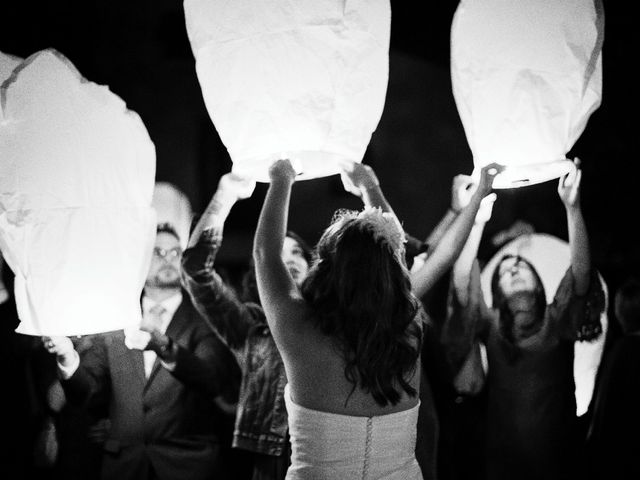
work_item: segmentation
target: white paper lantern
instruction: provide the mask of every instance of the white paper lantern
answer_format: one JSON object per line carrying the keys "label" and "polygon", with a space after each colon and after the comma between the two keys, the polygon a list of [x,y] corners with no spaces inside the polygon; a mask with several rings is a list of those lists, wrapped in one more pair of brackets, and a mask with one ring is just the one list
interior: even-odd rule
{"label": "white paper lantern", "polygon": [[197,73],[208,112],[233,162],[233,170],[261,181],[268,181],[268,166],[277,158],[289,158],[301,173],[299,179],[310,179],[339,173],[338,163],[343,160],[360,162],[382,114],[388,80],[388,58],[390,27],[390,5],[388,0],[233,0],[184,0],[184,6],[187,30],[196,62]]}
{"label": "white paper lantern", "polygon": [[155,214],[151,206],[155,169],[155,149],[140,118],[106,87],[87,81],[61,53],[50,49],[35,53],[25,60],[0,90],[4,114],[0,132],[0,245],[7,261],[15,274],[15,293],[20,323],[16,332],[33,335],[80,335],[114,330],[140,324],[140,296],[148,271],[155,234]]}
{"label": "white paper lantern", "polygon": [[508,167],[494,182],[494,188],[510,188],[538,183],[559,177],[569,171],[571,164],[566,155],[584,130],[589,117],[600,105],[602,88],[602,50],[604,19],[601,3],[595,0],[461,0],[454,15],[451,30],[451,77],[455,101],[477,169],[494,161]]}
{"label": "white paper lantern", "polygon": [[[567,242],[551,235],[538,233],[519,236],[502,247],[487,263],[481,272],[481,284],[486,303],[489,307],[492,303],[491,278],[501,258],[506,254],[519,255],[531,263],[539,274],[545,289],[547,304],[552,302],[559,284],[570,265],[570,248]],[[587,410],[592,397],[595,379],[602,355],[608,326],[607,305],[600,318],[603,331],[594,341],[577,341],[574,345],[574,368],[575,392],[577,411],[578,416],[583,415]],[[599,275],[601,285],[605,293],[605,305],[608,301],[608,289],[603,277]]]}
{"label": "white paper lantern", "polygon": [[[0,53],[0,87],[9,78],[16,67],[22,63],[23,59],[19,57],[1,52]],[[0,123],[3,118],[2,108],[2,104],[0,102]]]}
{"label": "white paper lantern", "polygon": [[191,204],[187,196],[174,185],[168,182],[156,182],[153,194],[152,205],[156,212],[157,223],[169,223],[175,228],[180,238],[180,244],[185,250],[188,242],[190,228],[193,215]]}

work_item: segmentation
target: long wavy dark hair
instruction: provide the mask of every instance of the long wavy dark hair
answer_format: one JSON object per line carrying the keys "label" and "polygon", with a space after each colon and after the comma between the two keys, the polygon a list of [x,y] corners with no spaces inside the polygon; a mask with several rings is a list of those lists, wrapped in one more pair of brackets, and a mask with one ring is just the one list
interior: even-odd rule
{"label": "long wavy dark hair", "polygon": [[334,217],[334,221],[321,237],[316,247],[316,257],[307,277],[301,286],[302,295],[314,313],[311,320],[324,333],[338,340],[345,362],[345,378],[354,385],[349,397],[358,386],[372,395],[377,404],[384,406],[397,404],[401,398],[401,389],[414,397],[417,393],[406,379],[415,372],[422,341],[421,329],[414,320],[419,311],[417,300],[412,294],[409,276],[404,261],[394,254],[382,239],[376,240],[370,231],[359,223],[354,212],[340,211]]}
{"label": "long wavy dark hair", "polygon": [[518,262],[522,262],[528,265],[536,280],[536,287],[532,292],[534,313],[539,322],[543,322],[546,309],[546,295],[541,278],[532,263],[517,255],[507,254],[501,258],[492,274],[491,283],[491,289],[493,300],[493,308],[497,309],[499,313],[499,331],[503,341],[502,345],[507,354],[507,358],[512,362],[516,360],[520,357],[521,352],[516,342],[514,329],[515,325],[514,314],[509,307],[509,298],[500,287],[500,266],[505,260],[515,258]]}

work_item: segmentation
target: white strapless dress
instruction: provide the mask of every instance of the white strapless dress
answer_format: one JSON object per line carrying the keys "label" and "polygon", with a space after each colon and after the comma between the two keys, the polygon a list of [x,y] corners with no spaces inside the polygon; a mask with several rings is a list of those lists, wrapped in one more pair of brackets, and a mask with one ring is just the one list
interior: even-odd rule
{"label": "white strapless dress", "polygon": [[415,456],[416,432],[419,404],[409,410],[380,416],[362,417],[334,414],[308,409],[294,403],[290,398],[289,385],[285,385],[285,395],[292,449],[291,464],[286,476],[286,480],[370,480],[377,479],[400,480],[424,480]]}

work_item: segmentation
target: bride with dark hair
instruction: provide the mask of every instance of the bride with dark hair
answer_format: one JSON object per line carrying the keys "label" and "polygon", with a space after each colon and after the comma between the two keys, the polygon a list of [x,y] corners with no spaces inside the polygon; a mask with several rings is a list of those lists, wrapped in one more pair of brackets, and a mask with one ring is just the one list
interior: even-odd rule
{"label": "bride with dark hair", "polygon": [[[285,394],[292,448],[292,458],[286,479],[423,479],[414,453],[419,402],[420,354],[422,340],[421,319],[422,310],[412,291],[411,280],[405,262],[405,234],[397,218],[379,208],[367,207],[362,212],[338,211],[318,242],[313,263],[300,289],[296,286],[279,254],[285,237],[290,196],[296,173],[288,160],[278,160],[270,168],[270,183],[256,230],[253,253],[259,294],[270,327],[283,359],[288,380]],[[474,217],[482,198],[491,190],[491,182],[485,172],[470,207]]]}

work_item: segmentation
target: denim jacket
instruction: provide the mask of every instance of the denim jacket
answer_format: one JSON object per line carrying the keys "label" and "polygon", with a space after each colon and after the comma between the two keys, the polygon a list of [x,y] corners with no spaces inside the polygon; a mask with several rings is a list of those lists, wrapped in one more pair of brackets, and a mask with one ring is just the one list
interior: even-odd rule
{"label": "denim jacket", "polygon": [[196,308],[233,353],[242,371],[242,376],[234,430],[233,447],[269,455],[280,456],[286,451],[288,426],[284,398],[284,387],[287,382],[283,362],[270,331],[262,307],[257,303],[241,301],[233,288],[225,283],[212,266],[221,244],[221,236],[214,237],[205,233],[198,243],[184,252],[182,263],[182,281]]}

